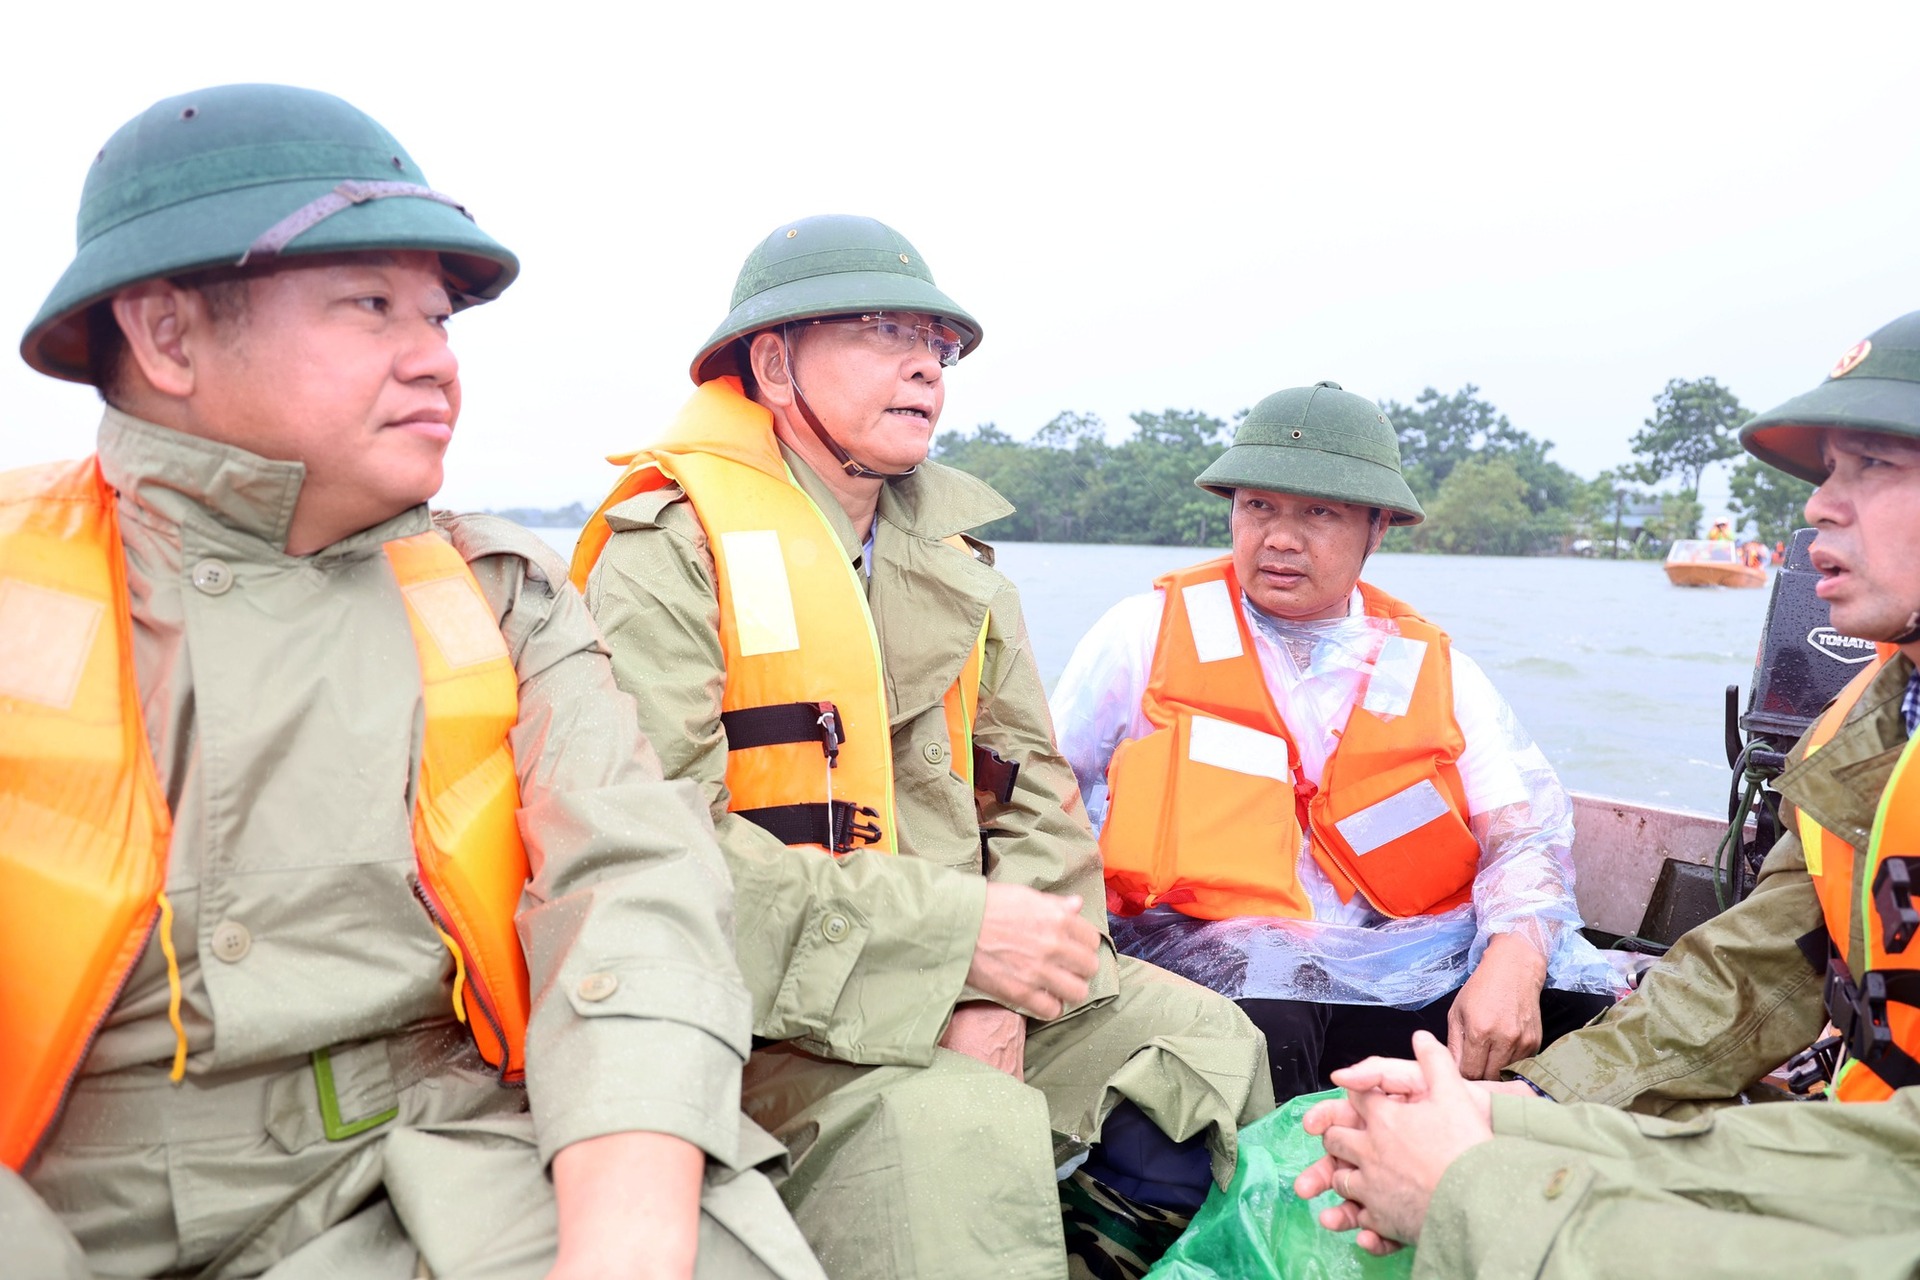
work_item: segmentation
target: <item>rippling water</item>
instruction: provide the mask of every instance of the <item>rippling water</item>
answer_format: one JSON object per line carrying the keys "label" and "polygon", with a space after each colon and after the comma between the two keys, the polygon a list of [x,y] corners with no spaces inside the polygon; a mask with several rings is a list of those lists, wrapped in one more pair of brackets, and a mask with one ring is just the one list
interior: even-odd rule
{"label": "rippling water", "polygon": [[[1729,776],[1722,743],[1723,691],[1728,683],[1748,684],[1770,591],[1673,588],[1656,562],[1382,554],[1369,561],[1367,579],[1418,608],[1486,669],[1573,789],[1690,809],[1724,812]],[[1081,635],[1114,601],[1149,588],[1154,575],[1206,558],[1207,552],[1185,548],[996,543],[997,565],[1019,585],[1041,673],[1051,688]],[[574,530],[540,530],[553,545],[570,554]]]}

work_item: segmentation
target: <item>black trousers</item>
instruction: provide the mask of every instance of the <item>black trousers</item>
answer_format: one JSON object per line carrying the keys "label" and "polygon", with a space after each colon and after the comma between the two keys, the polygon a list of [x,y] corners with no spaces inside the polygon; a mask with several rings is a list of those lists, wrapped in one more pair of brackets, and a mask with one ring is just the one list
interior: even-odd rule
{"label": "black trousers", "polygon": [[[1379,1006],[1317,1003],[1305,1001],[1246,999],[1236,1001],[1266,1037],[1276,1102],[1330,1088],[1329,1073],[1370,1056],[1410,1057],[1410,1039],[1416,1030],[1425,1029],[1444,1042],[1447,1037],[1449,1013],[1458,989],[1417,1010],[1403,1010]],[[1544,1048],[1611,1006],[1613,997],[1546,988],[1540,995]]]}

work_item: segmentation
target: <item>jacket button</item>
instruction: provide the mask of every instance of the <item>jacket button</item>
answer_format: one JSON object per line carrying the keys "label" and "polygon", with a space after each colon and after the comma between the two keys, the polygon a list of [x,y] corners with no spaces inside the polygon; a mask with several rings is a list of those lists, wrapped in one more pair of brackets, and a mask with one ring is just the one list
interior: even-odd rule
{"label": "jacket button", "polygon": [[226,562],[216,558],[207,558],[196,563],[191,572],[191,581],[198,590],[207,595],[216,596],[225,594],[233,584],[232,570]]}
{"label": "jacket button", "polygon": [[1570,1174],[1570,1170],[1564,1167],[1555,1171],[1550,1177],[1544,1189],[1544,1197],[1551,1200],[1559,1197],[1565,1190]]}
{"label": "jacket button", "polygon": [[947,752],[945,744],[935,741],[927,743],[923,749],[924,758],[930,763],[937,765],[943,763],[946,758]]}
{"label": "jacket button", "polygon": [[605,972],[597,972],[584,977],[577,988],[580,999],[591,1002],[603,1001],[609,997],[617,990],[619,983],[618,977],[614,974]]}
{"label": "jacket button", "polygon": [[830,942],[837,942],[841,940],[848,934],[850,927],[849,923],[845,917],[837,914],[828,916],[821,924],[821,934]]}
{"label": "jacket button", "polygon": [[216,957],[225,963],[236,963],[248,954],[251,944],[250,932],[238,922],[227,920],[217,925],[211,935],[211,949]]}

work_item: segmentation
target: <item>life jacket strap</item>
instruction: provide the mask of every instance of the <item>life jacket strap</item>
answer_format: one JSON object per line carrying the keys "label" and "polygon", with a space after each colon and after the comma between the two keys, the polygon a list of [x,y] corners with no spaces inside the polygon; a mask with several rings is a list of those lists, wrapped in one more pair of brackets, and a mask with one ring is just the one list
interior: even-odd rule
{"label": "life jacket strap", "polygon": [[846,741],[845,726],[834,703],[824,702],[797,702],[736,709],[722,713],[721,718],[730,751],[793,743],[820,742],[830,767],[836,764],[840,746]]}
{"label": "life jacket strap", "polygon": [[1920,1084],[1920,1063],[1895,1042],[1885,1008],[1889,1002],[1920,1007],[1920,970],[1869,971],[1857,984],[1842,959],[1837,956],[1830,957],[1824,991],[1826,1012],[1851,1057],[1858,1060],[1894,1090]]}
{"label": "life jacket strap", "polygon": [[884,833],[878,822],[880,815],[874,808],[840,800],[833,800],[825,803],[806,803],[737,810],[733,813],[766,830],[786,845],[823,845],[836,854],[850,852],[861,844],[875,844],[883,839]]}
{"label": "life jacket strap", "polygon": [[1912,893],[1916,872],[1920,872],[1920,858],[1886,857],[1880,861],[1871,886],[1876,915],[1883,931],[1883,948],[1890,955],[1903,953],[1920,925],[1920,913],[1913,904]]}
{"label": "life jacket strap", "polygon": [[1010,804],[1020,769],[1019,763],[1007,760],[991,749],[975,743],[972,750],[974,789],[991,794],[999,804]]}

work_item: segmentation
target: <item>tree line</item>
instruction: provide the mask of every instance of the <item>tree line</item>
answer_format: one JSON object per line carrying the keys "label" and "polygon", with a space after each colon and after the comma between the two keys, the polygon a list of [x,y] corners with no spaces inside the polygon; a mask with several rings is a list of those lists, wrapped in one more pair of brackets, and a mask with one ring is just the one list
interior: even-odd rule
{"label": "tree line", "polygon": [[[1391,532],[1387,549],[1466,554],[1541,554],[1586,544],[1611,548],[1617,526],[1632,549],[1656,551],[1675,538],[1698,536],[1703,514],[1697,491],[1705,467],[1740,454],[1737,431],[1751,416],[1729,389],[1710,378],[1671,380],[1653,400],[1654,409],[1632,441],[1633,461],[1584,479],[1547,456],[1554,446],[1515,426],[1470,383],[1449,395],[1428,387],[1409,405],[1390,400],[1380,405],[1398,432],[1404,474],[1428,517],[1424,524]],[[991,423],[941,433],[934,442],[934,457],[987,481],[1015,505],[1016,512],[981,531],[987,539],[1214,546],[1226,541],[1227,504],[1193,486],[1192,479],[1225,449],[1245,409],[1224,420],[1192,409],[1130,414],[1134,431],[1116,444],[1098,416],[1065,411],[1023,442]],[[1732,471],[1732,515],[1770,545],[1797,528],[1810,486],[1747,457]],[[1644,532],[1636,536],[1623,523],[1626,510],[1640,512]]]}

